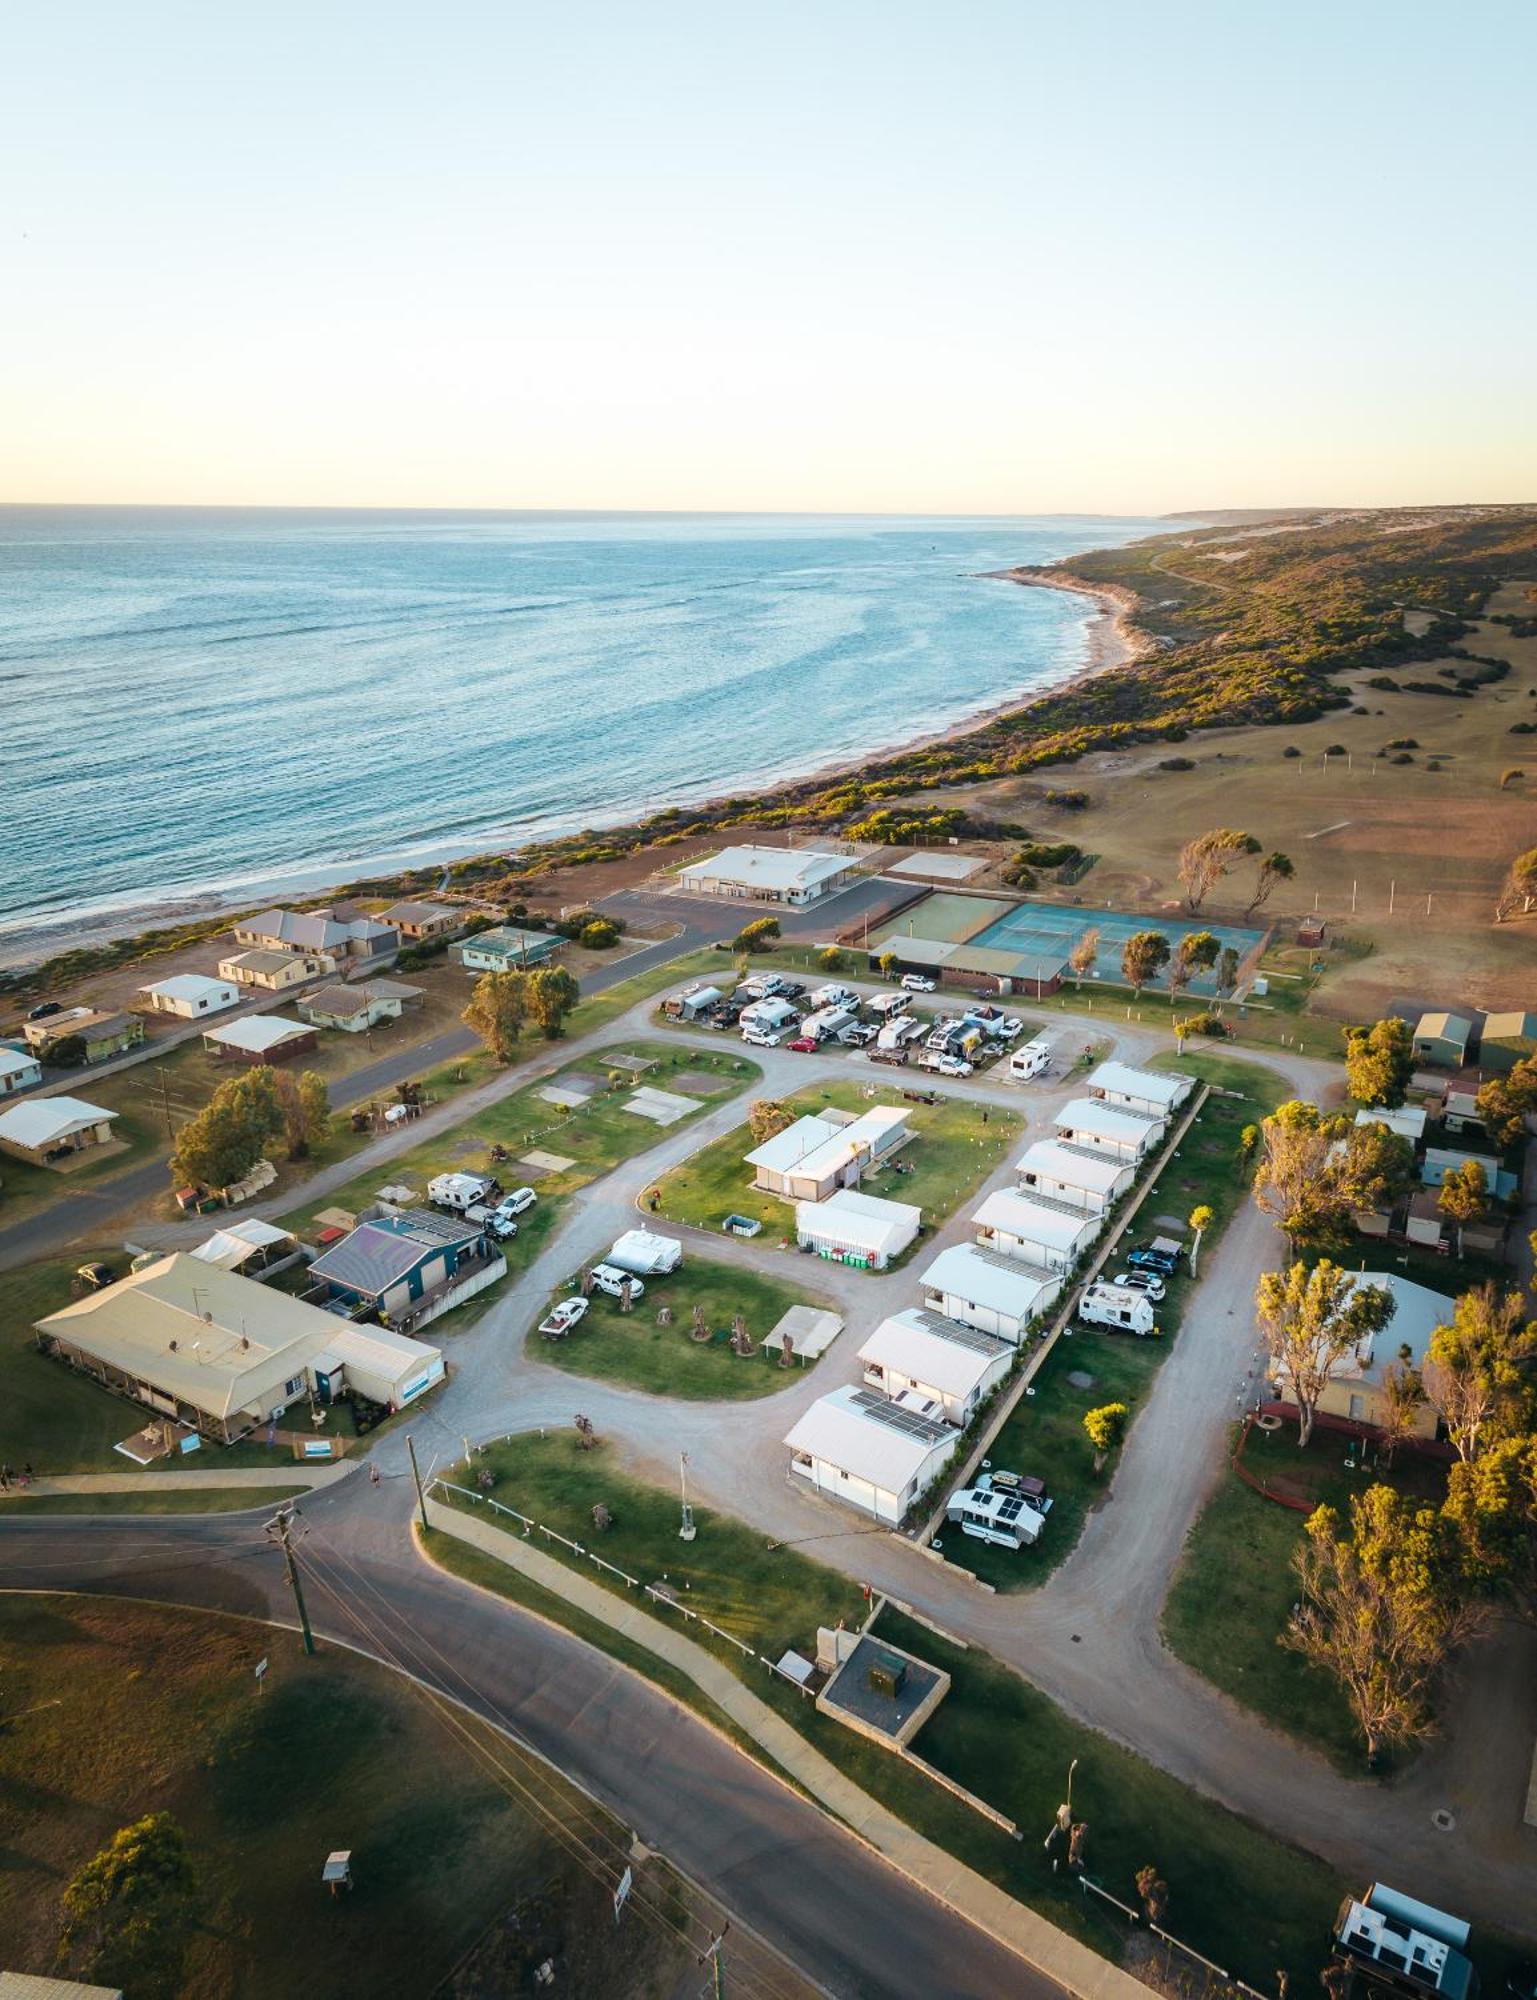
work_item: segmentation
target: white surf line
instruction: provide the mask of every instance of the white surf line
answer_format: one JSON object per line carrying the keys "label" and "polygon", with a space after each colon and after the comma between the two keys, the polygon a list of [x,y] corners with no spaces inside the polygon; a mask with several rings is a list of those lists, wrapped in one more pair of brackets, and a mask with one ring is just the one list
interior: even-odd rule
{"label": "white surf line", "polygon": [[1344,820],[1303,836],[1309,840],[1315,840],[1331,833],[1348,827],[1352,822],[1348,820]]}

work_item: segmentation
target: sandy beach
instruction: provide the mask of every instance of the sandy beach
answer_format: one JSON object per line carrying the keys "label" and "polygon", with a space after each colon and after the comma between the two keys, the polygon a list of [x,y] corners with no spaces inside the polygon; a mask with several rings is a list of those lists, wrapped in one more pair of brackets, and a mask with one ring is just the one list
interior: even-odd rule
{"label": "sandy beach", "polygon": [[[355,887],[359,882],[413,870],[445,868],[452,862],[499,850],[494,836],[483,834],[418,848],[330,863],[313,863],[226,889],[159,899],[82,916],[50,918],[0,934],[0,971],[27,969],[66,951],[103,946],[145,932],[210,921],[284,899],[306,899]],[[988,723],[1028,708],[1032,701],[1134,661],[1152,648],[1129,625],[1136,595],[1085,581],[1065,569],[1020,567],[976,573],[978,579],[1067,592],[1090,599],[1098,609],[1085,628],[1085,657],[1071,672],[1027,689],[1020,689],[951,721],[942,729],[868,747],[855,759],[844,757],[772,780],[773,784],[829,781],[884,758],[956,740]],[[702,809],[714,802],[707,798],[695,802]]]}

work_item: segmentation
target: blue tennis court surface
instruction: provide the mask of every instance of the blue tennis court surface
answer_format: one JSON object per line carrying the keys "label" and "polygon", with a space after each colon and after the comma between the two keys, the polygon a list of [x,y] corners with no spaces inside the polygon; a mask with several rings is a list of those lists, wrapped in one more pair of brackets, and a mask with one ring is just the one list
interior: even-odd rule
{"label": "blue tennis court surface", "polygon": [[[971,947],[1045,957],[1065,957],[1091,928],[1098,932],[1098,951],[1092,977],[1119,981],[1122,977],[1120,960],[1126,939],[1145,929],[1163,933],[1173,949],[1188,933],[1209,930],[1221,947],[1232,947],[1243,960],[1262,942],[1264,930],[1204,922],[1200,915],[1171,918],[1025,901],[965,939]],[[1205,973],[1191,984],[1194,992],[1214,992],[1214,980]],[[915,930],[923,935],[923,911],[914,912]]]}

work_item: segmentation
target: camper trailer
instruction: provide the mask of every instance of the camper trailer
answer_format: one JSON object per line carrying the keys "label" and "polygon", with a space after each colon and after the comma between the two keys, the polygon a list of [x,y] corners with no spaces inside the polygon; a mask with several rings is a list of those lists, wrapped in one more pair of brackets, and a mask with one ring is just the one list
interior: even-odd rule
{"label": "camper trailer", "polygon": [[428,1183],[428,1199],[433,1205],[466,1215],[471,1208],[494,1206],[501,1188],[493,1177],[469,1173],[449,1173],[438,1176]]}
{"label": "camper trailer", "polygon": [[998,1485],[984,1472],[973,1487],[952,1493],[946,1505],[947,1520],[958,1524],[964,1534],[993,1545],[1017,1549],[1035,1544],[1040,1538],[1052,1501],[1048,1498],[1029,1498],[1016,1489]]}
{"label": "camper trailer", "polygon": [[1126,1332],[1145,1337],[1156,1333],[1153,1303],[1143,1291],[1100,1282],[1087,1287],[1078,1302],[1077,1317],[1083,1322],[1113,1331]]}
{"label": "camper trailer", "polygon": [[801,1034],[819,1043],[832,1039],[857,1022],[857,1013],[846,1005],[831,1004],[807,1016],[801,1024]]}
{"label": "camper trailer", "polygon": [[898,1016],[908,1013],[911,1007],[911,996],[904,992],[881,993],[872,997],[868,1004],[870,1013],[883,1024],[891,1022]]}
{"label": "camper trailer", "polygon": [[645,1229],[635,1229],[623,1233],[610,1250],[606,1263],[623,1271],[645,1276],[665,1274],[676,1270],[683,1260],[683,1246],[679,1240]]}

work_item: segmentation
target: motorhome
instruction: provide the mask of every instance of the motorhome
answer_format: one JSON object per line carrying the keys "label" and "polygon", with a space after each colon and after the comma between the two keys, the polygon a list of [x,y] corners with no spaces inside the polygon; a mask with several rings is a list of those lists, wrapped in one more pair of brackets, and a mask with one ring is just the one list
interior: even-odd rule
{"label": "motorhome", "polygon": [[990,1476],[984,1472],[973,1487],[952,1493],[946,1507],[947,1520],[959,1525],[964,1534],[993,1545],[1014,1548],[1032,1546],[1040,1539],[1052,1501],[1046,1499],[1033,1500],[1016,1490],[995,1486]]}
{"label": "motorhome", "polygon": [[1050,1064],[1050,1045],[1043,1040],[1032,1040],[1010,1054],[1006,1071],[1010,1077],[1019,1080],[1028,1080],[1043,1074]]}
{"label": "motorhome", "polygon": [[460,1172],[440,1175],[429,1182],[427,1192],[431,1204],[463,1214],[475,1207],[494,1205],[500,1191],[499,1183],[489,1176]]}
{"label": "motorhome", "polygon": [[1145,1336],[1156,1332],[1153,1301],[1142,1291],[1101,1282],[1086,1287],[1079,1301],[1076,1316],[1085,1323]]}

